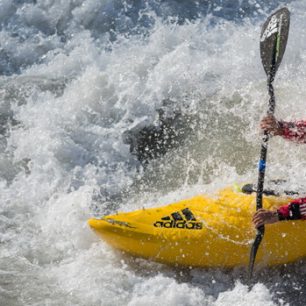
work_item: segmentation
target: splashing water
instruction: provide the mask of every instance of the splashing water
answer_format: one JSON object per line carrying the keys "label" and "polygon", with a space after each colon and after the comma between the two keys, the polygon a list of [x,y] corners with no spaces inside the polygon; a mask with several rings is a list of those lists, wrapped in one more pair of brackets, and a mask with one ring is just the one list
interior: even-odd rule
{"label": "splashing water", "polygon": [[[306,5],[300,1],[247,1],[116,1],[79,0],[75,1],[0,1],[0,199],[0,305],[143,305],[147,303],[173,305],[270,305],[290,303],[300,305],[305,298],[305,263],[301,262],[277,269],[265,269],[259,272],[252,289],[244,285],[243,270],[179,270],[143,260],[127,258],[112,250],[89,230],[85,221],[91,216],[169,203],[197,193],[209,193],[229,184],[256,180],[260,138],[257,125],[267,106],[266,77],[259,58],[259,39],[260,27],[268,13],[286,3],[293,15],[286,53],[275,81],[277,117],[287,119],[306,117],[304,104],[305,90],[306,39],[304,30]],[[184,137],[178,138],[180,144],[144,167],[123,140],[124,133],[136,126],[156,125],[160,108],[167,114],[179,110],[183,119],[181,128]],[[269,145],[267,178],[285,178],[291,189],[303,188],[306,171],[305,147],[274,138]]]}

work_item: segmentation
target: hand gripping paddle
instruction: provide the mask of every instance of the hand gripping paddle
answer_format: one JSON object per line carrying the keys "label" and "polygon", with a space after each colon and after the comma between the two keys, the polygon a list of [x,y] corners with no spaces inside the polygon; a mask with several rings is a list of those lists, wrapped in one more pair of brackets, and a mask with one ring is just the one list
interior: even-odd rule
{"label": "hand gripping paddle", "polygon": [[[275,98],[273,86],[272,84],[277,70],[281,62],[286,46],[289,30],[290,18],[290,14],[287,8],[282,8],[274,13],[267,19],[262,28],[260,40],[260,51],[262,63],[267,76],[267,83],[269,95],[270,96],[267,114],[272,115],[274,114],[275,104]],[[257,189],[256,206],[256,210],[262,209],[262,198],[266,164],[267,148],[269,137],[268,133],[265,132],[262,139],[259,166],[259,171]],[[248,273],[249,271],[249,279],[253,278],[252,277],[255,260],[258,248],[264,235],[265,230],[265,226],[261,226],[257,229],[257,233],[251,249]]]}

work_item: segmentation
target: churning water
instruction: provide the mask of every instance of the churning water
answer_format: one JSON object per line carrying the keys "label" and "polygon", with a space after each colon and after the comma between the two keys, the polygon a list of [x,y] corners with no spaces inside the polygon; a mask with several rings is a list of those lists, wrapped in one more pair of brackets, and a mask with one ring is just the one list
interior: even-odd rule
{"label": "churning water", "polygon": [[[137,1],[97,0],[1,0],[0,5],[0,283],[0,305],[272,305],[283,304],[302,305],[306,298],[306,264],[302,262],[275,269],[259,269],[253,287],[246,286],[243,270],[179,270],[143,260],[125,257],[111,249],[91,232],[86,222],[90,216],[165,204],[199,193],[210,193],[236,182],[256,181],[260,142],[258,123],[267,108],[266,78],[259,55],[260,27],[272,10],[287,4],[291,12],[291,26],[287,49],[275,81],[277,104],[276,114],[280,119],[306,118],[306,3],[301,1],[225,0],[190,1],[168,0]],[[179,125],[173,149],[167,148],[159,157],[154,156],[144,163],[139,161],[123,135],[137,127],[160,126],[158,114],[162,109],[167,119],[180,113]],[[267,179],[285,178],[291,189],[306,185],[306,146],[293,144],[276,138],[269,142]]]}

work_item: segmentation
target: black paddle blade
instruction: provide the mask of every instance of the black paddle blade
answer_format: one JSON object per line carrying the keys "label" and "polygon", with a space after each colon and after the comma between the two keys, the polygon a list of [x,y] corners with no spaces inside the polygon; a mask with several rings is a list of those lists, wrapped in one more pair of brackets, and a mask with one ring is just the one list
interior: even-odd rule
{"label": "black paddle blade", "polygon": [[290,13],[287,8],[282,8],[270,16],[264,24],[262,28],[260,39],[260,52],[263,65],[265,71],[268,76],[270,75],[273,79],[281,62],[286,46],[288,37],[290,21]]}

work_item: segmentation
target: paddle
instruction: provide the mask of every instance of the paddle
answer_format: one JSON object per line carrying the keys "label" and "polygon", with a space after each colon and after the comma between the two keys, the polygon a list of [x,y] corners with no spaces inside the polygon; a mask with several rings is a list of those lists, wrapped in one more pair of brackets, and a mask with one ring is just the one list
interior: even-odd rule
{"label": "paddle", "polygon": [[[280,192],[273,190],[267,189],[262,191],[262,194],[268,196],[279,196],[282,194],[284,194],[288,196],[298,195],[300,193],[296,191],[283,190]],[[257,192],[257,190],[255,189],[253,184],[245,184],[241,189],[242,192],[246,194],[258,193]]]}
{"label": "paddle", "polygon": [[[289,30],[290,18],[290,14],[287,8],[282,8],[274,13],[267,19],[262,28],[260,42],[260,51],[262,63],[267,76],[267,83],[269,95],[270,96],[267,114],[272,115],[274,114],[275,104],[275,99],[273,85],[272,85],[277,70],[281,62],[286,46]],[[269,137],[268,133],[265,132],[262,139],[261,148],[257,189],[256,204],[256,210],[261,209],[262,205],[263,188],[264,182],[266,164],[267,148]],[[249,279],[253,278],[252,277],[255,260],[258,248],[264,235],[265,230],[264,226],[260,226],[257,230],[257,233],[250,252],[249,269]]]}

